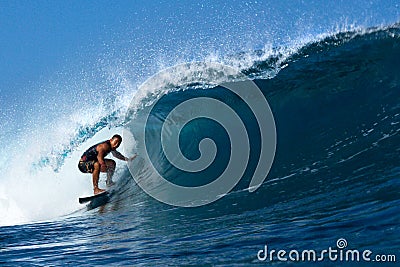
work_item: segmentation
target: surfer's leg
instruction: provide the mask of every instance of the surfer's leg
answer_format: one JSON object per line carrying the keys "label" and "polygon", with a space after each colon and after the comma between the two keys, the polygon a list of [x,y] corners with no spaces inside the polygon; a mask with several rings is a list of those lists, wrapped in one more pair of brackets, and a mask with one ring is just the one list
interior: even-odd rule
{"label": "surfer's leg", "polygon": [[114,160],[110,159],[105,159],[105,163],[107,167],[107,178],[106,182],[107,186],[111,186],[115,183],[112,181],[112,177],[115,171],[116,163]]}
{"label": "surfer's leg", "polygon": [[95,162],[94,165],[94,169],[92,174],[93,186],[94,190],[94,194],[97,194],[105,191],[104,189],[100,189],[98,186],[100,170],[100,164],[97,162]]}

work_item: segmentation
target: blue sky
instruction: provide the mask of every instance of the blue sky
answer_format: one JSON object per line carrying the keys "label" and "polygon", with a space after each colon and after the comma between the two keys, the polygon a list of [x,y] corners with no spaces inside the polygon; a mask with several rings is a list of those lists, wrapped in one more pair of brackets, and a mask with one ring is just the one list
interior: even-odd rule
{"label": "blue sky", "polygon": [[[368,26],[398,22],[400,12],[399,1],[388,0],[356,1],[316,1],[285,0],[281,1],[215,1],[13,1],[0,3],[0,117],[3,127],[10,127],[23,116],[42,111],[36,109],[35,102],[50,96],[50,102],[58,97],[74,95],[75,86],[70,84],[81,84],[87,77],[81,73],[90,73],[100,90],[107,91],[107,87],[100,84],[104,77],[97,77],[96,70],[98,64],[103,65],[123,64],[134,78],[153,74],[155,62],[161,58],[181,60],[200,59],[208,54],[219,53],[232,53],[259,48],[268,42],[277,45],[286,40],[304,35],[321,33],[331,30],[336,26],[351,23]],[[52,90],[51,83],[59,84],[57,89]]]}

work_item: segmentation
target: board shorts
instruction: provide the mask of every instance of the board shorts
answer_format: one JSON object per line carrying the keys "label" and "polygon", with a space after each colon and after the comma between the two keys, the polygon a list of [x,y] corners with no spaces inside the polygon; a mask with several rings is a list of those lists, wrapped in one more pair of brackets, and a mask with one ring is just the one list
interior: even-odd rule
{"label": "board shorts", "polygon": [[79,170],[83,173],[93,173],[94,169],[94,165],[96,161],[92,160],[93,161],[86,161],[80,160],[78,166]]}

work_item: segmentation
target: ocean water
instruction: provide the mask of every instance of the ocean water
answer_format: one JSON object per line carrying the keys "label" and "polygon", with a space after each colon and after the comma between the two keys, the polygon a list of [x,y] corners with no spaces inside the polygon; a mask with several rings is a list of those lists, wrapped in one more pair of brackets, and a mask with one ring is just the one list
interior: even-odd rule
{"label": "ocean water", "polygon": [[[371,260],[377,255],[395,255],[399,261],[400,237],[399,233],[400,175],[400,26],[395,24],[390,26],[342,31],[316,38],[293,47],[278,47],[268,51],[260,50],[233,54],[220,59],[223,64],[244,63],[235,66],[258,86],[269,104],[275,120],[277,141],[275,158],[267,178],[254,193],[247,191],[261,153],[260,129],[254,116],[243,101],[223,87],[198,83],[180,86],[179,82],[188,72],[175,73],[160,83],[156,92],[146,92],[134,106],[136,116],[125,116],[129,106],[117,107],[108,113],[101,110],[91,118],[91,123],[79,123],[72,132],[67,132],[61,144],[44,154],[39,152],[20,168],[12,168],[7,175],[11,177],[22,177],[19,181],[5,179],[1,187],[0,210],[2,215],[0,233],[0,265],[5,266],[43,265],[48,266],[140,265],[149,266],[203,265],[244,266],[263,263],[256,255],[267,245],[269,250],[312,250],[321,251],[330,247],[339,249],[339,239],[345,239],[348,249],[372,250]],[[115,179],[117,184],[108,203],[91,209],[77,203],[77,197],[91,193],[90,177],[79,174],[76,168],[77,160],[85,148],[118,132],[122,132],[128,121],[135,121],[151,102],[158,101],[147,126],[147,149],[158,170],[170,181],[183,186],[197,186],[208,183],[222,173],[228,162],[231,149],[229,139],[223,127],[210,120],[197,120],[185,127],[181,133],[179,144],[183,154],[192,161],[201,155],[197,145],[205,138],[213,139],[218,150],[215,162],[202,172],[187,173],[171,165],[162,151],[159,132],[169,113],[174,107],[186,100],[201,97],[214,98],[229,104],[244,122],[250,143],[250,154],[245,171],[239,182],[231,191],[215,202],[194,208],[175,207],[159,202],[148,195],[137,185],[136,180],[147,180],[153,172],[145,166],[140,154],[133,166],[133,174],[119,161]],[[123,147],[123,153],[131,154],[138,150],[141,136],[134,134],[129,144]],[[38,185],[27,182],[30,190],[20,186],[29,175],[39,177],[43,183]],[[341,265],[344,261],[325,258],[323,265]],[[276,257],[267,264],[287,264]],[[64,187],[77,188],[72,192],[63,192]],[[227,82],[238,83],[242,82],[233,78]],[[306,266],[311,262],[299,261]],[[389,267],[396,264],[385,262]],[[346,262],[351,265],[359,262]]]}

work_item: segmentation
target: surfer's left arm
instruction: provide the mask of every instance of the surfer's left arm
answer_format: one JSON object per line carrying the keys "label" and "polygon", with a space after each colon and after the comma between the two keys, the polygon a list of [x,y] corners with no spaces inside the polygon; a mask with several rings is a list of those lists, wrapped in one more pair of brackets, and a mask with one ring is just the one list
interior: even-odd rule
{"label": "surfer's left arm", "polygon": [[131,158],[126,157],[119,152],[115,150],[116,151],[111,151],[112,155],[117,158],[121,160],[125,161],[134,160],[132,159],[136,158],[137,155],[135,155]]}

